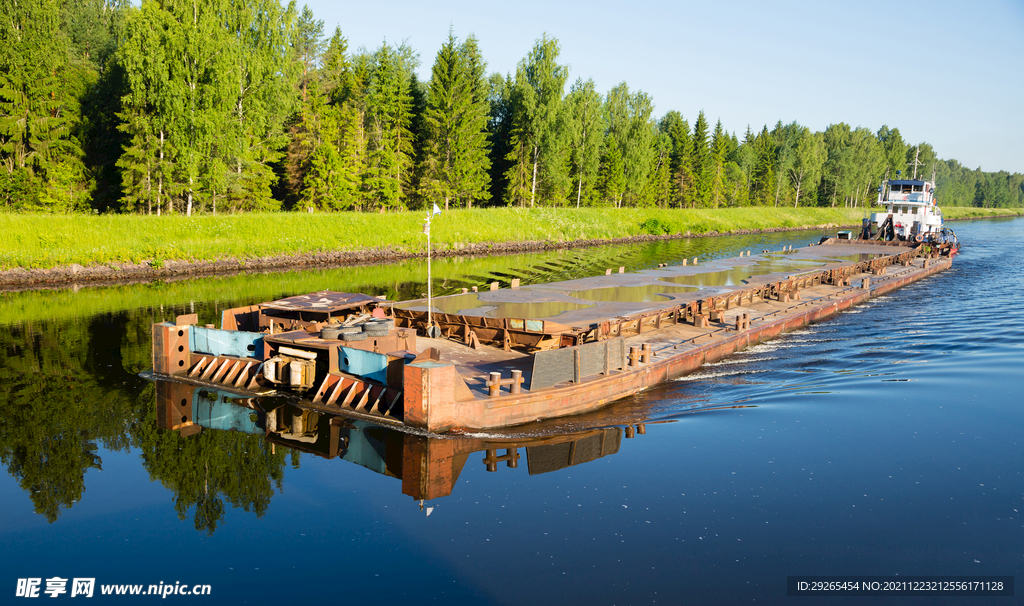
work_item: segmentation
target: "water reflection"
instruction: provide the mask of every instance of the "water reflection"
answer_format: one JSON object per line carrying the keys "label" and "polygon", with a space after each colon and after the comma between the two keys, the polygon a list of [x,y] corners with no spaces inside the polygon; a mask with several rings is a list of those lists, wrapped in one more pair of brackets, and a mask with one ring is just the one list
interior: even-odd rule
{"label": "water reflection", "polygon": [[[391,300],[409,300],[425,293],[425,264],[418,259],[384,265],[217,277],[117,286],[0,293],[0,378],[5,386],[0,399],[0,462],[40,517],[52,523],[84,498],[89,470],[104,471],[104,459],[110,453],[138,455],[147,474],[174,493],[174,509],[183,519],[191,515],[196,528],[210,532],[222,523],[227,508],[236,507],[262,515],[275,491],[279,489],[286,465],[299,466],[299,447],[277,448],[265,436],[244,432],[249,413],[220,418],[220,408],[200,401],[196,408],[209,417],[204,423],[236,429],[199,432],[199,421],[192,430],[165,431],[158,428],[152,383],[138,376],[151,367],[151,324],[194,312],[202,323],[219,323],[222,309],[328,288],[386,296]],[[605,274],[606,268],[649,269],[699,254],[702,259],[734,255],[737,250],[772,248],[803,242],[804,235],[783,233],[723,238],[699,238],[494,257],[452,258],[434,261],[435,292],[446,294],[520,277],[524,286]],[[635,406],[611,405],[606,411],[618,411],[618,417],[597,417],[553,423],[546,434],[571,433],[582,428],[645,423],[644,411]],[[506,313],[519,317],[535,315],[506,306]],[[589,306],[582,303],[566,303],[574,308]]]}
{"label": "water reflection", "polygon": [[[435,312],[473,316],[485,316],[497,318],[548,318],[570,311],[592,307],[588,304],[562,301],[523,301],[517,302],[480,300],[480,293],[467,293],[433,298],[433,307]],[[396,307],[418,311],[426,311],[427,307],[422,301]]]}
{"label": "water reflection", "polygon": [[813,271],[818,268],[822,267],[825,263],[810,261],[796,261],[788,260],[784,262],[779,260],[772,259],[754,264],[735,267],[729,269],[681,276],[677,275],[657,278],[663,281],[700,287],[729,286],[744,284],[752,277],[779,272],[795,272],[796,274]]}
{"label": "water reflection", "polygon": [[[450,496],[465,466],[478,464],[495,473],[501,465],[513,469],[525,462],[530,476],[548,473],[589,462],[618,453],[623,439],[647,433],[645,424],[588,429],[563,434],[534,437],[435,437],[408,433],[298,405],[283,398],[243,398],[231,392],[156,379],[155,424],[175,451],[165,467],[174,472],[154,474],[176,491],[176,510],[196,505],[196,528],[212,532],[223,513],[222,495],[235,506],[261,515],[271,495],[270,485],[280,486],[283,457],[286,452],[311,454],[325,459],[339,459],[401,481],[401,492],[417,500],[430,500]],[[208,456],[195,456],[206,444],[220,444],[228,458],[239,455],[237,446],[244,445],[244,455],[237,459],[238,470],[218,463],[211,468]],[[193,478],[197,483],[181,482],[184,478]]]}
{"label": "water reflection", "polygon": [[603,302],[662,302],[673,299],[673,294],[697,291],[696,287],[675,287],[655,284],[643,286],[625,287],[608,287],[572,292],[572,296],[582,299]]}

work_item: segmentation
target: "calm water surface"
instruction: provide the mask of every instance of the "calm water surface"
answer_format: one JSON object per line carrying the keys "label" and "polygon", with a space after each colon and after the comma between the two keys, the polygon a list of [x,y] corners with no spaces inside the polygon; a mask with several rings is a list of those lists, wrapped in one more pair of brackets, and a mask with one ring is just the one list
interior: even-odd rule
{"label": "calm water surface", "polygon": [[[159,427],[154,386],[136,375],[149,367],[149,325],[190,309],[212,323],[223,307],[328,287],[411,299],[425,289],[422,263],[223,278],[169,284],[0,295],[0,461],[7,472],[0,481],[1,603],[13,602],[18,577],[95,577],[98,584],[210,583],[212,597],[167,597],[169,603],[355,603],[638,604],[815,602],[786,597],[786,575],[1015,575],[1024,565],[1024,401],[1019,384],[1024,372],[1023,219],[955,225],[967,247],[951,269],[804,330],[758,346],[590,416],[450,440],[434,440],[354,424],[340,428],[345,449],[325,451],[326,420],[316,441],[269,440],[246,432],[265,422],[261,415],[241,408],[211,408],[202,433],[186,437]],[[698,255],[705,259],[808,243],[818,235],[804,233],[670,242],[475,260],[451,260],[434,267],[441,293],[518,276],[532,284],[602,274],[606,267],[648,268]],[[843,598],[844,603],[877,603],[879,598]],[[1015,598],[986,598],[978,604],[1011,603]],[[129,597],[108,597],[109,603],[132,603]],[[516,454],[516,467],[496,460]]]}

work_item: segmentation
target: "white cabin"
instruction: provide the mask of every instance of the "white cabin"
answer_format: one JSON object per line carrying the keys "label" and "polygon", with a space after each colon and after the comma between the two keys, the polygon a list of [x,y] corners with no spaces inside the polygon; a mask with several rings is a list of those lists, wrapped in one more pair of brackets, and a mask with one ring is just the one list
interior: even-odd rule
{"label": "white cabin", "polygon": [[936,206],[934,182],[915,180],[894,180],[886,182],[880,189],[877,204],[886,207],[886,211],[871,214],[872,227],[877,230],[891,214],[895,236],[905,240],[916,240],[928,239],[929,234],[939,234],[943,223],[941,210]]}

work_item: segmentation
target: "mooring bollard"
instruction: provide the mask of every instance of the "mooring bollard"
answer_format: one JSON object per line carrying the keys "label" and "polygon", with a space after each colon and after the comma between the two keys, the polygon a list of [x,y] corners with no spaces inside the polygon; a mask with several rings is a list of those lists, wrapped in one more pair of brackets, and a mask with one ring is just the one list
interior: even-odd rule
{"label": "mooring bollard", "polygon": [[497,282],[492,282],[490,285],[490,290],[494,291],[499,289],[499,283]]}
{"label": "mooring bollard", "polygon": [[471,291],[475,293],[478,292],[478,288],[477,286],[473,286]]}
{"label": "mooring bollard", "polygon": [[489,389],[489,396],[492,397],[499,395],[501,383],[501,372],[492,372],[488,374],[490,378],[486,383]]}
{"label": "mooring bollard", "polygon": [[511,370],[511,377],[510,394],[521,394],[521,385],[523,381],[522,376],[522,370]]}
{"label": "mooring bollard", "polygon": [[863,278],[862,283],[862,289],[866,290],[870,290],[870,278]]}
{"label": "mooring bollard", "polygon": [[621,266],[620,266],[618,270],[619,275],[620,274],[622,274],[625,272],[625,268]]}
{"label": "mooring bollard", "polygon": [[698,257],[694,257],[693,262],[694,265],[697,265],[698,263]]}
{"label": "mooring bollard", "polygon": [[489,379],[485,384],[489,389],[489,397],[495,397],[500,395],[500,388],[505,385],[509,386],[510,393],[514,395],[521,394],[521,385],[523,381],[521,370],[512,370],[510,379],[502,379],[501,372],[489,372]]}
{"label": "mooring bollard", "polygon": [[629,367],[635,367],[639,365],[640,355],[640,348],[634,346],[630,346],[629,361]]}
{"label": "mooring bollard", "polygon": [[467,294],[468,292],[468,288],[461,288],[462,294]]}
{"label": "mooring bollard", "polygon": [[625,437],[629,439],[632,439],[635,435],[635,428],[631,425],[627,425],[625,429]]}
{"label": "mooring bollard", "polygon": [[497,449],[487,449],[485,452],[485,457],[482,462],[485,463],[488,472],[496,472],[498,463],[505,461],[508,468],[516,468],[520,457],[517,447],[505,448],[505,455],[501,456],[497,456]]}
{"label": "mooring bollard", "polygon": [[605,275],[611,275],[612,273],[612,269],[608,268],[610,269],[606,269]]}
{"label": "mooring bollard", "polygon": [[686,266],[687,264],[687,259],[684,258],[682,261],[682,266]]}
{"label": "mooring bollard", "polygon": [[645,435],[646,433],[646,429],[645,424],[637,424],[636,429],[637,433],[641,435]]}
{"label": "mooring bollard", "polygon": [[649,363],[651,358],[653,354],[650,344],[646,343],[642,345],[640,362],[645,364]]}
{"label": "mooring bollard", "polygon": [[520,280],[519,278],[515,278],[511,280],[511,285],[509,286],[513,289],[518,289],[520,286]]}

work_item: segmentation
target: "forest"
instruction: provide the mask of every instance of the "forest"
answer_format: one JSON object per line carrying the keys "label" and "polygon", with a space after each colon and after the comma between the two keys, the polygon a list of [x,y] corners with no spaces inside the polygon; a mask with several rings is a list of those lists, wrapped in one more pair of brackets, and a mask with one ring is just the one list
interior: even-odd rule
{"label": "forest", "polygon": [[487,206],[717,208],[755,206],[870,206],[883,178],[936,175],[939,204],[993,208],[1024,206],[1024,174],[969,169],[954,159],[940,159],[930,144],[905,142],[898,129],[884,125],[876,130],[839,122],[818,133],[795,122],[731,131],[703,111],[687,118],[674,109],[657,116],[652,96],[623,83],[603,92],[559,62],[560,42],[548,35],[533,43],[512,74],[488,73],[480,42],[471,34],[460,38],[453,31],[433,56],[429,80],[419,79],[420,54],[406,44],[350,49],[340,27],[329,33],[308,7],[282,6],[278,0],[142,0],[138,7],[125,0],[4,0],[0,31],[0,207],[5,211],[177,214],[259,211],[372,211]]}

